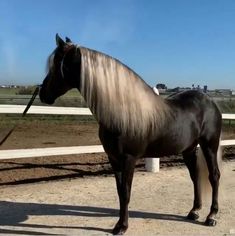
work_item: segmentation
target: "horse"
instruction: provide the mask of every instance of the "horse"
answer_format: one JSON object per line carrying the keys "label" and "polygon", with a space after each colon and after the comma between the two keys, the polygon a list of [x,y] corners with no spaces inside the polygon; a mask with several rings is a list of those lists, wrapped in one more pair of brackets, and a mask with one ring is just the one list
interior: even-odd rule
{"label": "horse", "polygon": [[[207,171],[206,181],[210,183],[212,190],[212,199],[210,211],[205,221],[205,225],[210,226],[216,225],[216,215],[218,211],[218,196],[220,172],[218,159],[222,157],[217,153],[220,148],[220,138],[222,122],[222,116],[216,104],[203,92],[192,90],[178,93],[165,98],[156,95],[153,90],[141,77],[128,67],[118,60],[101,52],[76,45],[68,37],[65,41],[56,33],[56,48],[48,57],[47,65],[48,71],[39,91],[40,101],[52,105],[57,98],[73,88],[77,88],[80,92],[97,121],[99,125],[99,137],[113,170],[115,177],[120,206],[119,219],[113,229],[112,234],[124,234],[128,227],[128,206],[130,199],[132,183],[136,161],[140,158],[153,156],[158,157],[170,155],[181,154],[188,169],[194,188],[194,199],[192,208],[186,218],[195,222],[199,217],[199,211],[202,205],[201,188],[204,181],[200,173]],[[207,162],[204,168],[200,163],[197,149],[198,143],[202,151],[201,157]]]}

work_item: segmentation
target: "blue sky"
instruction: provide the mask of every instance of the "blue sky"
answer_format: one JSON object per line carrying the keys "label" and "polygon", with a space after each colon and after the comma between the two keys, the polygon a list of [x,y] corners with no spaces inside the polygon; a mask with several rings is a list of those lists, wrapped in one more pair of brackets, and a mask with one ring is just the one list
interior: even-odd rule
{"label": "blue sky", "polygon": [[0,0],[0,84],[14,84],[29,85],[41,83],[45,75],[45,66],[47,57],[55,47],[55,36],[57,32],[63,37],[68,35],[75,43],[104,52],[119,59],[133,69],[149,84],[164,83],[169,87],[199,85],[207,84],[209,88],[226,88],[235,89],[235,0],[229,0],[122,0],[117,1],[111,0],[42,0],[38,1],[30,0]]}

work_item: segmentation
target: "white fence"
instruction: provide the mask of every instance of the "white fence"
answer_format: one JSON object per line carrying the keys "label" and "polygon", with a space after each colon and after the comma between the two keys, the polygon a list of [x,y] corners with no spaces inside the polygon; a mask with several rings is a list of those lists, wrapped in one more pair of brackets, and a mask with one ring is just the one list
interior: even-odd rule
{"label": "white fence", "polygon": [[[66,107],[62,107],[44,106],[31,106],[27,114],[43,114],[62,115],[92,115],[91,111],[87,108]],[[24,105],[0,105],[0,113],[13,114],[21,113],[22,114],[26,106]],[[224,113],[223,115],[222,113],[222,118],[226,120],[235,120],[235,114],[228,114]]]}
{"label": "white fence", "polygon": [[[92,115],[91,111],[87,108],[66,107],[61,107],[45,106],[31,106],[27,113],[28,114],[43,114],[62,115]],[[22,105],[0,105],[0,113],[13,114],[18,114],[16,113],[22,114],[26,106]]]}
{"label": "white fence", "polygon": [[23,149],[16,149],[4,150],[0,150],[0,159],[12,159],[25,158],[36,157],[51,156],[80,154],[89,153],[100,153],[104,152],[102,145],[92,145],[88,146],[79,146],[59,147],[43,148]]}
{"label": "white fence", "polygon": [[[64,147],[46,148],[24,149],[0,150],[0,159],[13,159],[20,158],[39,157],[43,156],[66,155],[76,154],[93,153],[97,153],[104,152],[102,145],[94,145],[92,146],[78,146]],[[45,114],[66,115],[93,115],[88,108],[61,107],[33,106],[29,109],[28,114]],[[16,113],[22,114],[26,106],[20,105],[0,105],[0,113],[4,113],[11,114]],[[146,167],[147,171],[155,172],[159,171],[159,158],[147,158],[146,161]],[[235,139],[231,140],[222,140],[221,146],[228,146],[235,145]],[[228,120],[235,120],[235,114],[222,114],[222,118]]]}

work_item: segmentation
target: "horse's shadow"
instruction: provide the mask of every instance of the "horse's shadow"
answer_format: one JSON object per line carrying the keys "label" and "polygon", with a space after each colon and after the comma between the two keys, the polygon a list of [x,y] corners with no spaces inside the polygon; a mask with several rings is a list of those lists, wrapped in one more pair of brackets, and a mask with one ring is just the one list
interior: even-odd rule
{"label": "horse's shadow", "polygon": [[[38,230],[41,228],[42,229],[62,228],[66,229],[83,229],[88,230],[99,231],[107,233],[111,233],[111,229],[100,228],[96,227],[72,226],[48,225],[44,224],[43,225],[37,224],[31,224],[23,223],[31,216],[69,216],[92,217],[107,217],[118,216],[118,210],[116,209],[99,207],[85,206],[78,206],[53,204],[31,203],[14,202],[6,201],[0,201],[0,233],[9,234],[16,234],[39,235],[48,235],[48,233],[30,231],[30,229],[34,228]],[[181,221],[190,223],[201,224],[200,222],[193,222],[188,220],[183,216],[171,214],[165,214],[137,211],[129,211],[129,216],[132,218],[140,218],[155,219],[171,221]],[[10,229],[1,228],[1,226],[24,227],[25,230],[16,230],[15,228],[8,230]],[[79,225],[79,219],[78,222]]]}

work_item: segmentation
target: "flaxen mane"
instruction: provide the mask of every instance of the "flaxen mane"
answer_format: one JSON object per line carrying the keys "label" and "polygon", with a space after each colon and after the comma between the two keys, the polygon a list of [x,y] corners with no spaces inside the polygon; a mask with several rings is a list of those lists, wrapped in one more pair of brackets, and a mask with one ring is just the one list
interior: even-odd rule
{"label": "flaxen mane", "polygon": [[155,132],[165,119],[166,107],[163,100],[155,95],[152,90],[136,73],[116,59],[96,51],[82,47],[79,47],[81,54],[81,81],[80,90],[93,114],[95,114],[97,120],[108,127],[117,129],[122,133],[129,135],[135,135],[144,137],[155,128]]}

